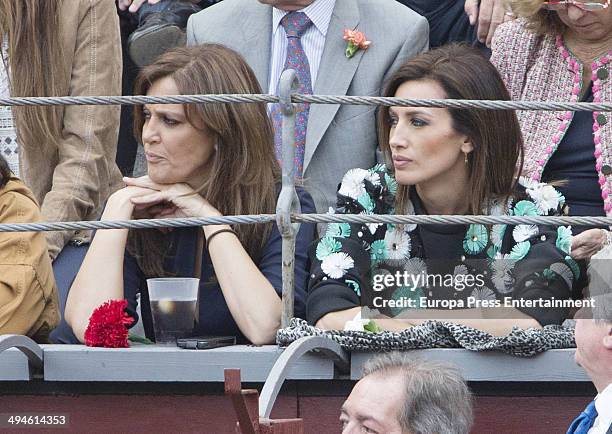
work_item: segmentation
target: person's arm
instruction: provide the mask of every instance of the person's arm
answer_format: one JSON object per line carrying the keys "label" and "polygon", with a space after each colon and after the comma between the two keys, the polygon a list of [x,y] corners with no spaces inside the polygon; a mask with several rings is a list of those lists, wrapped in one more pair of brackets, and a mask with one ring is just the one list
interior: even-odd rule
{"label": "person's arm", "polygon": [[[124,256],[128,233],[128,229],[114,229],[112,230],[99,230],[93,239],[86,256],[72,285],[67,299],[65,311],[65,319],[72,328],[75,335],[80,341],[84,342],[84,334],[93,310],[109,300],[124,299]],[[134,207],[132,198],[144,194],[149,194],[150,190],[129,187],[120,190],[110,196],[103,214],[101,220],[131,220]]]}
{"label": "person's arm", "polygon": [[590,229],[572,237],[572,243],[571,256],[577,260],[588,260],[607,245],[609,245],[612,240],[612,233],[608,230],[599,228],[597,229]]}
{"label": "person's arm", "polygon": [[[528,301],[563,300],[570,298],[573,282],[578,279],[579,270],[577,264],[568,256],[571,242],[571,234],[568,228],[556,228],[541,226],[526,239],[519,232],[525,233],[532,228],[522,227],[522,231],[515,233],[512,226],[505,229],[504,236],[504,244],[509,253],[495,260],[506,261],[511,266],[512,288],[498,288],[509,297]],[[496,335],[507,335],[514,325],[523,328],[537,328],[551,324],[561,324],[567,315],[569,309],[530,306],[527,302],[525,306],[516,307],[504,305],[498,308],[483,308],[463,309],[452,311],[447,310],[415,309],[405,310],[396,318],[381,317],[375,321],[383,330],[400,331],[429,320],[447,321],[472,327]],[[336,282],[330,281],[321,285],[327,288],[329,294],[326,300],[321,292],[316,299],[322,307],[317,311],[325,313],[316,315],[310,321],[324,329],[343,329],[345,323],[355,317],[360,308],[349,304],[358,302]],[[517,215],[534,215],[537,208],[539,214],[550,215],[558,215],[563,207],[564,201],[560,195],[556,205],[552,199],[556,193],[552,187],[541,184],[528,191],[533,201],[527,200],[518,201],[513,212]],[[508,280],[504,277],[498,281],[503,284]],[[324,308],[326,301],[330,306]]]}
{"label": "person's arm", "polygon": [[[281,307],[281,300],[269,280],[264,276],[248,254],[239,240],[233,233],[225,232],[215,236],[208,245],[209,254],[219,283],[229,310],[241,331],[254,345],[261,345],[273,343],[277,331],[280,326]],[[218,225],[214,226],[204,226],[204,232],[207,240],[218,231],[224,229],[230,229],[229,225]],[[199,217],[221,216],[221,214],[212,209]]]}
{"label": "person's arm", "polygon": [[[346,322],[354,318],[364,304],[362,296],[371,292],[370,270],[372,266],[371,256],[365,245],[383,242],[386,225],[377,225],[338,223],[328,224],[326,232],[311,249],[312,266],[308,289],[306,314],[308,322],[322,329],[343,329]],[[396,183],[389,178],[383,165],[379,165],[367,171],[362,169],[353,169],[345,174],[337,194],[336,214],[358,214],[362,213],[387,214],[391,212],[389,204],[394,203],[389,191],[394,190],[387,182]],[[369,185],[375,189],[367,191],[365,187],[366,179]]]}
{"label": "person's arm", "polygon": [[132,13],[136,13],[144,3],[154,4],[159,3],[160,0],[117,0],[117,4],[119,9],[123,11],[127,10]]}
{"label": "person's arm", "polygon": [[491,47],[493,37],[499,25],[514,18],[507,4],[507,0],[465,0],[464,9],[469,18],[470,24],[477,27],[477,35],[479,42],[486,44],[487,47]]}
{"label": "person's arm", "polygon": [[[54,170],[52,186],[41,205],[43,219],[47,221],[75,221],[87,219],[93,212],[101,208],[109,193],[109,186],[115,176],[118,182],[120,177],[115,161],[120,115],[120,106],[66,106],[64,110],[62,131],[58,152],[59,161]],[[112,0],[80,1],[79,25],[73,46],[64,47],[65,50],[74,50],[68,96],[101,95],[120,95],[122,63],[119,24],[115,6]],[[50,255],[53,260],[72,236],[73,232],[46,232]]]}

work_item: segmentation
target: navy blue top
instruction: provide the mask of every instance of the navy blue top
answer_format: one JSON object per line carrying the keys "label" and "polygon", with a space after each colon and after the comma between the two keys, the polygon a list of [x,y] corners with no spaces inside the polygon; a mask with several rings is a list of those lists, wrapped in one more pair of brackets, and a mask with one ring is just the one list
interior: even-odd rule
{"label": "navy blue top", "polygon": [[[593,117],[592,112],[576,112],[572,121],[564,137],[546,165],[542,178],[543,182],[566,181],[563,185],[556,187],[566,198],[566,203],[569,207],[569,216],[605,216],[604,206],[598,181],[598,175],[595,167],[596,161],[594,156]],[[593,102],[592,85],[591,84],[581,101],[586,102]],[[588,226],[576,226],[572,228],[574,234],[587,230]]]}
{"label": "navy blue top", "polygon": [[[212,335],[223,335],[236,336],[239,343],[249,342],[240,331],[229,310],[220,287],[216,279],[214,269],[208,251],[204,248],[199,293],[199,320],[193,336]],[[128,313],[137,320],[136,307],[137,303],[136,296],[141,293],[141,311],[146,336],[152,339],[154,335],[146,282],[146,277],[138,265],[136,259],[126,252],[124,266],[124,295],[128,302]],[[177,277],[194,277],[194,260],[199,227],[175,229],[171,247],[165,263],[165,270]],[[310,265],[308,255],[308,248],[315,236],[316,225],[302,223],[296,239],[295,272],[295,298],[294,311],[296,317],[305,317],[305,305],[306,287]],[[257,265],[260,271],[270,282],[281,297],[282,291],[282,252],[282,238],[275,223]],[[310,195],[302,189],[297,189],[303,213],[316,213],[314,203]],[[248,291],[248,286],[241,290]]]}

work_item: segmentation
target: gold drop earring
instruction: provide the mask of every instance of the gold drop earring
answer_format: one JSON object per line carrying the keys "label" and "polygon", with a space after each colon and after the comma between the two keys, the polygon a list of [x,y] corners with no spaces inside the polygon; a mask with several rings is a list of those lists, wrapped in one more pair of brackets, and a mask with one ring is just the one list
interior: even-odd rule
{"label": "gold drop earring", "polygon": [[465,157],[465,161],[464,159],[466,165],[467,165],[469,161],[468,160],[468,153],[466,152],[464,153]]}

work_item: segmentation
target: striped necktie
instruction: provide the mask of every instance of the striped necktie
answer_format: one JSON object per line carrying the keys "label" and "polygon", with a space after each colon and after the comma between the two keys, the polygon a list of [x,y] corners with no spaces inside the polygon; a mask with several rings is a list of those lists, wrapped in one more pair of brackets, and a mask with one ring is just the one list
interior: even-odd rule
{"label": "striped necktie", "polygon": [[[301,38],[305,31],[311,26],[312,22],[304,12],[291,12],[282,18],[281,23],[287,35],[287,55],[283,71],[289,69],[295,69],[299,85],[298,92],[304,94],[312,94],[312,86],[309,62],[302,45]],[[297,178],[303,175],[303,168],[307,126],[309,111],[309,104],[297,104],[296,109],[294,174]],[[282,147],[282,116],[280,104],[274,104],[271,113],[275,135],[275,146],[277,159],[281,161]]]}

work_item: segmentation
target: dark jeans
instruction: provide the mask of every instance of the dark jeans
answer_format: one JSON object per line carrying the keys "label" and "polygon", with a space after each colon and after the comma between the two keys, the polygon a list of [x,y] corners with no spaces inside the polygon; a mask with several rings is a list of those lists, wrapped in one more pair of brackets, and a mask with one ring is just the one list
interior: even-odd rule
{"label": "dark jeans", "polygon": [[89,245],[78,246],[68,245],[67,244],[53,263],[53,269],[57,285],[60,309],[61,321],[58,327],[50,333],[50,341],[54,343],[73,344],[78,344],[79,342],[69,325],[65,322],[64,313],[69,290],[83,261],[88,249]]}

